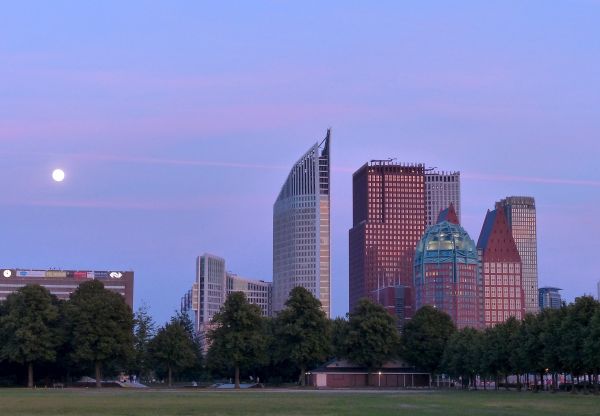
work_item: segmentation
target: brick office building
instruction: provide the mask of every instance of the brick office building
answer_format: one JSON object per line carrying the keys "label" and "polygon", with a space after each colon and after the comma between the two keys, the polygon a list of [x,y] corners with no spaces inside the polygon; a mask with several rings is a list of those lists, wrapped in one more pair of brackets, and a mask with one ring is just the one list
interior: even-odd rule
{"label": "brick office building", "polygon": [[525,314],[525,305],[522,284],[522,270],[521,259],[506,216],[502,206],[487,213],[477,245],[483,279],[484,295],[484,321],[486,326],[493,326],[513,316],[521,320]]}
{"label": "brick office building", "polygon": [[412,273],[415,247],[425,229],[425,169],[423,164],[408,165],[400,164],[390,161],[371,161],[356,171],[353,176],[353,226],[349,233],[349,308],[351,312],[361,297],[376,298],[377,291],[387,287],[400,285],[412,287]]}

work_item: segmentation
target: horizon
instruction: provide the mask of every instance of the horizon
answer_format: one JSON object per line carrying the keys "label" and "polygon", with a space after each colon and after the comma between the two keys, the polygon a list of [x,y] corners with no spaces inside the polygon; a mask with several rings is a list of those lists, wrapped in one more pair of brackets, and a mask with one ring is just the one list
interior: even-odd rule
{"label": "horizon", "polygon": [[[203,6],[188,1],[172,5],[108,2],[90,6],[67,1],[33,5],[8,4],[0,34],[0,92],[0,152],[5,163],[0,185],[5,194],[0,205],[5,237],[0,256],[1,267],[135,271],[134,308],[146,302],[158,323],[168,320],[195,279],[195,258],[205,252],[225,258],[228,271],[256,280],[272,281],[272,209],[292,164],[331,127],[332,317],[345,315],[348,307],[348,230],[352,227],[351,174],[371,159],[395,157],[399,163],[415,163],[461,173],[461,224],[476,242],[486,213],[499,199],[515,195],[534,196],[537,208],[539,287],[558,286],[565,300],[596,292],[600,276],[592,263],[597,245],[586,240],[600,231],[600,178],[596,166],[600,145],[596,138],[600,129],[600,52],[597,2],[582,0],[564,4],[506,2],[482,5],[475,2],[447,5],[426,2],[412,5],[308,2],[300,4],[265,3]],[[50,176],[56,167],[65,170],[65,181],[56,184]]]}

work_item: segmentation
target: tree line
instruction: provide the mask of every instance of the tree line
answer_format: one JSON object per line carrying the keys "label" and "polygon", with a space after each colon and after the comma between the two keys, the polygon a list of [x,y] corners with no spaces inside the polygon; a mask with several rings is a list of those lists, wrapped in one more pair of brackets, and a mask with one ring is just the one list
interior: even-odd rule
{"label": "tree line", "polygon": [[517,375],[517,387],[527,384],[538,385],[542,377],[551,378],[555,387],[560,374],[569,374],[595,384],[600,367],[600,304],[590,297],[579,298],[572,304],[557,310],[545,310],[535,315],[527,315],[523,321],[512,319],[483,331],[467,328],[458,330],[448,315],[430,306],[420,308],[399,333],[395,319],[381,306],[364,298],[346,318],[327,319],[319,301],[306,289],[298,287],[292,290],[283,310],[273,318],[263,318],[258,306],[250,304],[242,292],[232,292],[214,318],[206,340],[199,339],[188,316],[177,311],[167,324],[158,327],[145,306],[133,313],[121,296],[105,289],[100,281],[91,281],[80,285],[67,301],[60,301],[44,288],[36,285],[27,286],[10,295],[0,306],[0,383],[26,383],[31,387],[37,379],[48,385],[53,381],[63,382],[94,374],[98,388],[104,375],[135,374],[144,382],[164,379],[170,386],[175,380],[184,382],[233,378],[237,388],[243,378],[275,384],[285,382],[306,383],[306,372],[334,358],[343,358],[374,373],[390,360],[399,359],[412,366],[435,375],[444,374],[477,388],[476,380],[482,381],[485,388],[491,380],[497,388],[510,375]]}

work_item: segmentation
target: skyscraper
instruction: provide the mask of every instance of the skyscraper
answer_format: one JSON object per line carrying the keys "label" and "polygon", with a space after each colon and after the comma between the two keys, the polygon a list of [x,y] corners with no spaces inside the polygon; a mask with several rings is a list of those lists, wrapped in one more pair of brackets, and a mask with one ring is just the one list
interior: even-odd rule
{"label": "skyscraper", "polygon": [[449,314],[458,328],[470,327],[477,328],[483,328],[482,282],[479,273],[479,263],[477,249],[475,243],[460,225],[452,204],[440,214],[438,224],[428,227],[417,247],[415,256],[414,275],[415,309],[429,304]]}
{"label": "skyscraper", "polygon": [[222,307],[230,293],[240,291],[246,295],[248,302],[259,306],[263,316],[270,316],[271,310],[271,300],[272,286],[271,282],[243,278],[233,273],[226,272],[226,266],[225,259],[214,255],[206,253],[196,258],[196,279],[191,289],[187,291],[181,299],[181,312],[186,314],[190,317],[205,353],[208,348],[207,332],[212,328],[212,320],[214,316]]}
{"label": "skyscraper", "polygon": [[330,142],[331,132],[328,128],[326,136],[320,143],[316,143],[295,163],[282,187],[273,209],[273,313],[282,310],[291,290],[298,285],[307,289],[319,300],[326,315],[330,317]]}
{"label": "skyscraper", "polygon": [[376,299],[376,293],[383,288],[391,286],[412,286],[415,248],[425,229],[425,170],[423,164],[406,165],[388,161],[371,161],[360,168],[353,174],[353,226],[349,233],[349,307],[351,312],[360,298],[369,297]]}
{"label": "skyscraper", "polygon": [[536,209],[534,197],[517,196],[513,196],[503,199],[496,203],[496,208],[503,207],[505,213],[522,262],[522,273],[523,279],[522,283],[525,299],[525,308],[527,313],[535,313],[539,312],[538,291],[537,243],[536,220]]}
{"label": "skyscraper", "polygon": [[493,326],[506,320],[512,316],[522,320],[525,314],[524,299],[522,284],[522,270],[521,259],[511,232],[506,215],[501,206],[495,210],[487,212],[477,246],[483,278],[484,298],[484,321],[487,326]]}
{"label": "skyscraper", "polygon": [[436,224],[439,213],[452,203],[460,224],[461,214],[460,181],[460,172],[436,172],[428,169],[425,174],[426,202],[426,227]]}

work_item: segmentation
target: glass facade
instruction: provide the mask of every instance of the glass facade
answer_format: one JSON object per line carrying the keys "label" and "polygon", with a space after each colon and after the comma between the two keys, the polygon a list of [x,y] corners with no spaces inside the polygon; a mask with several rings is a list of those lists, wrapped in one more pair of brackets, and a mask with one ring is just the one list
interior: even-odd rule
{"label": "glass facade", "polygon": [[508,197],[496,203],[496,208],[501,206],[504,210],[511,228],[512,234],[521,258],[522,266],[522,286],[524,293],[525,308],[527,313],[535,313],[539,312],[538,291],[537,243],[536,216],[536,210],[535,201],[533,197],[514,196]]}
{"label": "glass facade", "polygon": [[443,221],[428,228],[417,246],[415,255],[414,276],[415,306],[417,310],[422,306],[431,305],[449,314],[458,328],[468,327],[483,328],[482,297],[482,283],[479,273],[477,248],[474,242],[460,225]]}
{"label": "glass facade", "polygon": [[311,292],[321,303],[326,315],[330,317],[330,143],[330,129],[325,139],[311,147],[296,163],[291,170],[274,205],[273,218],[273,312],[281,311],[291,291],[295,286],[302,286]]}

